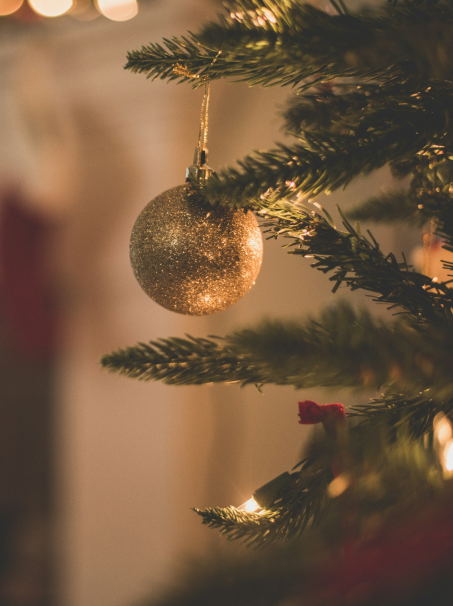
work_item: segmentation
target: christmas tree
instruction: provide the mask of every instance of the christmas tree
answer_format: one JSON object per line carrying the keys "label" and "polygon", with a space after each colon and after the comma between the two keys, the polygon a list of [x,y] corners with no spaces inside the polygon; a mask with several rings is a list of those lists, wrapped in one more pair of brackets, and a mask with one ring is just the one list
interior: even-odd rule
{"label": "christmas tree", "polygon": [[[239,162],[239,167],[187,177],[192,199],[202,208],[254,211],[268,237],[282,238],[290,253],[306,258],[332,282],[334,293],[340,286],[364,290],[395,313],[389,321],[342,302],[321,312],[318,317],[294,321],[273,320],[217,338],[170,337],[134,346],[103,356],[102,366],[132,378],[161,381],[175,386],[220,383],[291,385],[298,389],[317,386],[355,389],[359,394],[374,389],[382,395],[344,412],[342,405],[299,402],[300,422],[324,426],[300,463],[255,491],[253,502],[241,507],[195,509],[204,523],[233,538],[258,546],[295,539],[289,547],[272,549],[240,567],[227,566],[237,588],[253,581],[261,590],[230,598],[231,603],[279,603],[291,593],[294,603],[382,604],[372,591],[378,581],[368,571],[378,569],[394,588],[386,567],[390,558],[409,561],[411,573],[404,582],[410,590],[393,593],[396,603],[428,603],[434,594],[430,582],[439,578],[438,603],[451,603],[452,595],[448,581],[453,553],[448,511],[452,504],[453,432],[448,418],[453,412],[452,354],[453,332],[453,282],[414,269],[399,251],[385,255],[365,224],[403,222],[425,230],[424,253],[428,259],[434,238],[440,238],[445,255],[453,251],[453,142],[453,2],[426,0],[396,2],[351,13],[344,0],[331,0],[329,12],[292,0],[237,0],[218,21],[208,23],[197,33],[152,44],[129,54],[126,68],[154,79],[185,82],[197,88],[222,77],[261,86],[289,86],[295,94],[284,112],[285,127],[294,137],[294,143],[250,155]],[[387,165],[402,182],[400,190],[362,201],[336,226],[329,213],[317,203],[316,196],[345,186],[353,179]],[[325,594],[320,593],[320,583],[309,586],[302,572],[297,582],[288,577],[315,565],[319,561],[332,574]],[[185,592],[182,604],[216,603],[205,577],[200,585],[206,594]],[[369,589],[352,595],[350,591],[366,581]],[[219,592],[219,571],[209,571]],[[361,568],[362,575],[353,580],[350,567]],[[392,574],[404,577],[403,569],[393,565]],[[415,599],[412,592],[418,583],[425,583]],[[452,271],[453,263],[444,260],[444,270]],[[338,549],[347,558],[338,565]],[[301,586],[307,599],[299,602]]]}

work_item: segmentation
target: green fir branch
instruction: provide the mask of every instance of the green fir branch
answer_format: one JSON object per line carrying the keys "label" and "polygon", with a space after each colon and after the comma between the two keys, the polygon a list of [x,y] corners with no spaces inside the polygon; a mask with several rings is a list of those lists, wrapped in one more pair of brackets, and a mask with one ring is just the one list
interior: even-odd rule
{"label": "green fir branch", "polygon": [[188,79],[187,75],[174,73],[173,68],[179,65],[198,78],[192,79],[194,86],[199,86],[203,79],[230,78],[264,86],[277,85],[303,87],[309,77],[328,79],[347,76],[384,79],[416,77],[420,79],[452,79],[453,63],[450,58],[453,54],[453,7],[445,4],[428,7],[379,8],[379,13],[372,16],[330,15],[309,5],[290,0],[238,0],[228,15],[206,25],[198,34],[164,41],[165,45],[153,44],[129,53],[126,68],[136,73],[145,73],[148,77],[184,81]]}
{"label": "green fir branch", "polygon": [[[430,146],[439,146],[450,140],[446,129],[451,120],[452,87],[447,82],[421,86],[417,83],[395,82],[394,78],[386,85],[365,87],[363,92],[346,94],[344,98],[325,94],[323,99],[311,96],[312,108],[307,112],[307,101],[292,106],[287,117],[289,124],[301,138],[301,143],[291,146],[280,145],[276,149],[246,157],[239,164],[240,170],[233,167],[222,171],[208,183],[204,191],[205,197],[215,204],[224,204],[235,208],[257,206],[260,198],[271,190],[282,199],[298,192],[317,194],[347,185],[351,179],[360,174],[367,174],[389,162],[395,164],[405,163],[421,152],[429,153]],[[234,70],[248,65],[244,57],[238,58],[233,55],[241,45],[232,32],[242,35],[244,28],[248,35],[262,34],[262,30],[275,37],[287,28],[299,43],[308,44],[306,21],[314,20],[312,38],[318,39],[321,23],[328,23],[344,42],[352,40],[348,27],[352,22],[359,28],[355,37],[369,39],[366,28],[373,20],[345,15],[330,16],[309,6],[286,1],[282,2],[248,0],[236,6],[235,18],[225,18],[218,27],[226,28],[231,49],[212,49],[209,42],[201,42],[194,36],[165,41],[166,47],[155,44],[129,55],[128,70],[148,73],[148,77],[172,80],[193,80],[197,86],[212,77],[230,77]],[[394,11],[392,19],[379,18],[379,30],[392,23],[424,25],[434,18],[430,11],[427,18],[423,9],[407,8]],[[289,49],[290,59],[285,57],[285,43],[279,42],[271,54],[283,70],[288,70],[293,85],[298,64],[294,49]],[[260,71],[266,62],[264,46],[260,42],[256,59]],[[249,82],[264,84],[256,73]],[[323,106],[324,118],[313,118]],[[254,45],[247,42],[244,47],[248,52]],[[274,66],[271,71],[273,78],[278,72]],[[335,43],[329,28],[329,41]],[[271,21],[274,9],[277,22]],[[237,18],[243,11],[244,19]],[[309,70],[315,69],[310,61]],[[453,10],[451,20],[453,29]]]}
{"label": "green fir branch", "polygon": [[203,338],[196,338],[189,336],[185,339],[179,338],[160,339],[146,344],[142,343],[102,356],[101,365],[112,372],[116,372],[127,377],[145,381],[154,380],[173,385],[197,385],[214,382],[260,383],[262,378],[261,373],[238,355],[233,353],[220,342]]}
{"label": "green fir branch", "polygon": [[[168,40],[129,53],[126,68],[151,78],[190,83],[195,87],[219,78],[247,81],[251,85],[290,86],[301,92],[311,89],[313,94],[293,100],[285,114],[286,126],[300,141],[246,157],[237,168],[226,168],[202,187],[194,184],[194,194],[215,205],[252,209],[263,218],[269,237],[289,237],[290,253],[313,259],[312,266],[328,275],[335,292],[341,285],[374,293],[375,299],[405,314],[389,323],[342,304],[304,322],[272,321],[219,338],[168,338],[140,344],[103,356],[102,367],[129,377],[178,385],[221,383],[294,385],[297,389],[318,386],[385,390],[381,397],[348,412],[354,418],[347,443],[314,445],[290,477],[292,482],[262,514],[248,514],[234,507],[196,510],[205,523],[231,538],[258,545],[296,536],[335,509],[336,502],[329,497],[333,461],[342,463],[341,473],[354,478],[351,487],[357,507],[377,511],[392,509],[398,501],[412,502],[426,490],[438,489],[441,476],[432,459],[420,457],[419,438],[428,432],[438,411],[453,416],[453,315],[453,289],[416,272],[391,254],[385,256],[371,234],[364,236],[343,217],[343,232],[334,226],[330,216],[284,200],[296,194],[316,195],[347,185],[356,175],[367,174],[389,162],[395,175],[413,175],[409,191],[389,193],[368,200],[348,215],[354,219],[392,222],[400,220],[419,225],[432,217],[446,249],[453,251],[453,156],[451,131],[453,87],[453,1],[417,0],[352,16],[342,0],[331,0],[338,14],[331,15],[294,0],[237,0],[227,16],[207,25],[198,33]],[[419,483],[413,478],[421,470]]]}
{"label": "green fir branch", "polygon": [[345,218],[343,224],[347,231],[343,232],[336,229],[329,220],[324,219],[321,215],[281,204],[266,213],[273,220],[266,224],[272,237],[286,236],[293,239],[291,253],[314,258],[312,266],[326,274],[332,272],[329,280],[334,282],[334,292],[343,284],[354,290],[360,289],[378,294],[375,301],[386,303],[393,307],[400,307],[410,315],[414,321],[422,323],[426,321],[448,323],[452,322],[453,292],[445,283],[431,281],[429,277],[410,270],[405,261],[399,264],[392,252],[385,256],[370,233],[368,239],[356,231]]}
{"label": "green fir branch", "polygon": [[[401,541],[410,536],[413,544],[423,545],[422,537],[430,534],[433,528],[442,530],[451,510],[451,481],[443,478],[430,450],[426,450],[418,444],[403,437],[398,443],[392,443],[376,434],[372,445],[366,448],[364,464],[348,469],[353,480],[346,492],[331,501],[330,514],[317,529],[305,534],[301,539],[259,550],[241,550],[229,555],[191,562],[188,569],[171,582],[171,590],[162,600],[145,602],[151,606],[211,606],[216,603],[225,606],[259,606],[294,602],[294,596],[303,596],[312,604],[313,588],[318,587],[322,597],[329,580],[324,562],[332,562],[332,551],[344,549],[345,539],[338,517],[340,510],[355,516],[343,516],[343,529],[357,537],[357,544],[367,555],[371,529],[371,545],[386,545],[389,537],[395,540],[395,533],[401,533]],[[416,602],[411,597],[403,603],[422,605],[432,603],[433,587],[432,578],[428,575],[427,588],[418,589]],[[436,590],[440,588],[445,599],[441,604],[448,604],[451,593],[442,591],[451,587],[451,568],[446,568],[445,574],[436,578]],[[321,587],[312,581],[315,577],[325,580]],[[344,528],[349,518],[353,528]],[[374,592],[370,602],[376,602]]]}
{"label": "green fir branch", "polygon": [[437,161],[425,162],[415,169],[413,179],[411,185],[411,191],[418,200],[418,205],[425,215],[430,215],[435,221],[435,234],[439,236],[443,239],[443,245],[446,250],[453,251],[453,154],[448,157],[441,158]]}
{"label": "green fir branch", "polygon": [[409,395],[401,393],[389,392],[380,398],[372,399],[369,403],[350,408],[349,417],[357,417],[367,427],[372,427],[376,421],[385,424],[394,434],[402,430],[409,437],[416,439],[431,431],[434,418],[439,412],[443,412],[446,416],[451,416],[453,412],[453,403],[451,386],[444,390],[426,389],[415,395]]}
{"label": "green fir branch", "polygon": [[[238,0],[229,8],[229,15],[207,24],[195,36],[201,43],[228,53],[232,60],[243,61],[241,77],[252,84],[297,86],[309,75],[322,75],[323,80],[347,76],[385,80],[398,78],[401,82],[411,78],[421,81],[428,79],[451,79],[453,64],[450,59],[452,46],[453,8],[450,2],[433,6],[407,5],[394,8],[381,4],[361,14],[342,14],[330,15],[309,5],[292,0]],[[282,67],[286,59],[293,62],[292,77]],[[250,64],[252,68],[249,78],[245,73]],[[261,62],[255,56],[261,52]]]}
{"label": "green fir branch", "polygon": [[[373,99],[379,95],[383,95],[383,89],[375,85],[352,84],[325,83],[315,87],[315,92],[290,96],[282,113],[285,130],[298,136],[307,130],[325,130],[336,133],[350,132],[350,124],[357,123],[370,102],[370,97]],[[344,123],[347,118],[347,127]],[[350,117],[355,116],[355,121]]]}
{"label": "green fir branch", "polygon": [[345,213],[347,218],[353,221],[360,221],[371,222],[379,224],[389,224],[401,222],[420,228],[430,219],[432,215],[428,210],[427,206],[423,205],[418,197],[414,196],[412,192],[407,190],[388,192],[369,198],[358,206]]}
{"label": "green fir branch", "polygon": [[291,385],[298,389],[316,387],[351,387],[359,390],[378,389],[389,384],[407,394],[431,389],[432,397],[440,398],[453,391],[451,368],[453,361],[453,340],[450,332],[443,327],[440,331],[430,327],[416,329],[399,319],[390,323],[372,317],[367,310],[356,311],[345,302],[333,307],[326,308],[319,317],[302,322],[277,320],[263,322],[256,327],[237,331],[221,339],[166,339],[131,347],[103,356],[101,363],[104,368],[132,378],[144,380],[159,380],[172,385],[187,385],[213,383],[266,384]]}
{"label": "green fir branch", "polygon": [[335,82],[319,85],[312,94],[298,95],[291,97],[283,114],[287,131],[301,136],[307,130],[327,130],[334,133],[354,135],[358,138],[366,140],[371,132],[374,137],[387,136],[392,133],[402,133],[402,129],[420,134],[425,134],[426,139],[438,144],[451,142],[451,134],[447,131],[451,120],[451,101],[453,94],[453,85],[449,82],[437,82],[425,87],[410,81],[405,83],[376,83],[372,84]]}
{"label": "green fir branch", "polygon": [[306,131],[304,142],[290,146],[280,144],[275,149],[250,155],[238,162],[240,170],[233,167],[224,169],[210,179],[203,189],[204,197],[213,204],[237,208],[260,208],[260,200],[270,192],[274,193],[273,199],[282,199],[287,198],[299,192],[315,196],[325,191],[330,192],[347,185],[353,178],[361,174],[366,175],[390,162],[404,161],[425,148],[429,144],[424,136],[414,132],[406,132],[404,138],[402,127],[398,137],[396,132],[380,139],[373,136],[366,142],[351,135],[336,135],[318,132],[314,134]]}
{"label": "green fir branch", "polygon": [[[209,527],[215,528],[232,540],[243,540],[247,545],[262,546],[271,542],[291,539],[300,535],[308,528],[315,526],[328,517],[334,508],[338,514],[337,503],[328,492],[328,488],[333,479],[332,465],[339,469],[344,479],[348,478],[353,495],[347,497],[356,510],[354,523],[359,534],[360,520],[377,513],[384,516],[398,504],[400,508],[409,507],[422,497],[438,495],[442,484],[442,478],[431,456],[420,448],[419,437],[431,429],[434,416],[443,406],[433,406],[432,400],[422,397],[416,399],[395,396],[389,400],[388,407],[382,406],[383,414],[371,420],[372,414],[360,424],[350,428],[339,441],[322,440],[313,444],[304,460],[296,467],[300,468],[299,475],[282,497],[258,514],[241,511],[234,507],[195,509]],[[397,416],[388,414],[392,407],[400,409],[411,408],[412,424],[406,425],[397,422]],[[414,411],[422,411],[429,419],[424,426]],[[451,412],[452,407],[450,402],[446,408]]]}
{"label": "green fir branch", "polygon": [[453,161],[448,158],[440,158],[439,161],[430,161],[426,159],[418,164],[413,172],[413,178],[409,190],[387,193],[369,199],[347,213],[348,218],[355,221],[370,221],[376,223],[383,223],[404,222],[419,227],[431,219],[435,219],[435,234],[442,238],[444,248],[453,252]]}
{"label": "green fir branch", "polygon": [[330,95],[294,104],[286,115],[288,126],[294,128],[301,141],[290,146],[280,145],[275,149],[245,157],[239,164],[241,171],[233,167],[222,170],[215,178],[209,180],[204,192],[206,197],[213,202],[234,207],[250,207],[270,190],[277,191],[280,198],[288,197],[298,192],[316,195],[324,191],[332,191],[347,184],[356,176],[369,173],[387,163],[396,164],[407,162],[422,154],[428,158],[445,155],[444,146],[451,143],[451,135],[447,125],[453,120],[452,109],[453,87],[445,86],[441,90],[419,91],[410,96],[373,96],[365,103],[367,95],[352,95],[357,105],[351,108],[350,94],[344,98]]}
{"label": "green fir branch", "polygon": [[197,509],[193,509],[202,519],[202,523],[217,529],[230,540],[241,540],[249,546],[260,547],[271,542],[288,540],[303,533],[307,528],[317,524],[326,513],[331,504],[327,494],[327,486],[332,481],[333,477],[329,461],[325,454],[319,454],[304,463],[290,489],[271,506],[259,514],[249,513],[239,510],[235,507]]}

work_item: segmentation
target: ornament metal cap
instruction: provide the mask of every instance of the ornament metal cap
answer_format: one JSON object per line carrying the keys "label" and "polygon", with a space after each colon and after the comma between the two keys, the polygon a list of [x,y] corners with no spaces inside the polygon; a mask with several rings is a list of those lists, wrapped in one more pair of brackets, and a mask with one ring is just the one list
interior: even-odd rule
{"label": "ornament metal cap", "polygon": [[210,177],[214,174],[214,170],[207,165],[208,157],[208,150],[204,149],[200,151],[199,146],[196,147],[194,157],[193,164],[186,169],[186,182],[195,181],[204,185]]}

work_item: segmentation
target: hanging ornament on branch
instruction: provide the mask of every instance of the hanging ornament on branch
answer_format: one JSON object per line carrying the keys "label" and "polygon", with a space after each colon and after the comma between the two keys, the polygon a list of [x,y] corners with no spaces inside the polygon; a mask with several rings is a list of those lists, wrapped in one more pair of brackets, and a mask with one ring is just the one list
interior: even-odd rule
{"label": "hanging ornament on branch", "polygon": [[224,310],[244,296],[254,283],[261,266],[263,245],[262,238],[256,219],[251,212],[221,208],[212,208],[203,197],[203,186],[214,172],[207,164],[207,147],[209,88],[209,82],[206,86],[202,107],[199,137],[193,164],[186,171],[186,183],[168,190],[153,199],[142,211],[133,227],[130,244],[130,258],[135,277],[144,291],[157,303],[165,308],[178,313],[190,315],[205,315]]}

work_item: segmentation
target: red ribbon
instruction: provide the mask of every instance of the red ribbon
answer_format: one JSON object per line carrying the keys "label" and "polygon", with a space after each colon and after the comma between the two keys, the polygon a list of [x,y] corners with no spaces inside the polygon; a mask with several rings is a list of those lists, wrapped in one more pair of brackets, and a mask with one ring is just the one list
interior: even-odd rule
{"label": "red ribbon", "polygon": [[342,404],[338,403],[319,405],[313,401],[308,400],[297,403],[299,404],[299,410],[300,424],[316,424],[320,422],[329,424],[330,425],[337,422],[344,422],[346,417],[344,407]]}

